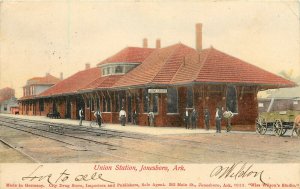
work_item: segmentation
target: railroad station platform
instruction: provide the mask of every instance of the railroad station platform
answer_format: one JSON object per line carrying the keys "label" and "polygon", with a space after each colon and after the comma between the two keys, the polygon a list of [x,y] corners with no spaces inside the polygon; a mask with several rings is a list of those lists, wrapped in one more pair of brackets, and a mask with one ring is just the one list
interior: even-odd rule
{"label": "railroad station platform", "polygon": [[[102,126],[105,129],[119,131],[137,133],[155,135],[164,135],[197,134],[214,134],[216,131],[213,124],[212,129],[208,130],[208,131],[204,129],[186,129],[182,127],[159,127],[141,126],[129,124],[125,125],[127,126],[122,126],[119,124],[103,123]],[[4,114],[0,114],[2,116],[12,117],[16,118],[32,120],[49,122],[54,123],[61,123],[70,125],[79,126],[79,120],[63,119],[53,119],[43,116],[34,116],[20,115]],[[90,127],[90,121],[82,121],[82,126]],[[238,131],[231,131],[231,133],[246,133],[246,132]],[[254,132],[247,132],[248,133],[256,133]],[[221,131],[224,132],[226,131]]]}

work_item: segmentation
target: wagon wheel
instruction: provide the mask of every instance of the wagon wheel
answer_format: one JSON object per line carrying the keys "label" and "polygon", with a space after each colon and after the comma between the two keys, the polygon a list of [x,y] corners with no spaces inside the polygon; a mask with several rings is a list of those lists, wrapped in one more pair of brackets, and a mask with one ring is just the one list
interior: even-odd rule
{"label": "wagon wheel", "polygon": [[256,126],[255,124],[256,128],[256,133],[260,134],[261,133],[262,123],[262,117],[257,117],[256,120]]}
{"label": "wagon wheel", "polygon": [[283,125],[280,119],[279,121],[277,118],[273,124],[273,130],[275,134],[275,135],[280,136],[284,135],[283,134]]}
{"label": "wagon wheel", "polygon": [[283,128],[282,133],[281,137],[282,136],[286,133],[288,129],[284,128]]}
{"label": "wagon wheel", "polygon": [[259,134],[264,135],[266,133],[267,129],[267,124],[265,120],[263,120],[261,131],[261,133]]}
{"label": "wagon wheel", "polygon": [[259,116],[256,120],[256,132],[262,135],[263,135],[265,134],[267,129],[267,125],[265,119],[266,118],[264,118],[260,116],[260,118]]}

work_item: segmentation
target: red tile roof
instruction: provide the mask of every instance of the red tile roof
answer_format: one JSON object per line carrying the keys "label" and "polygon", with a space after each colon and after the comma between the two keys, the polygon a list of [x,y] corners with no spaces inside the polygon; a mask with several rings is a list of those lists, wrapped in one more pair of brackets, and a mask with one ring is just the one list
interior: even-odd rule
{"label": "red tile roof", "polygon": [[60,78],[55,77],[50,74],[49,74],[44,77],[36,77],[32,78],[27,81],[27,85],[34,85],[32,84],[39,85],[49,85],[53,84],[52,85],[57,83],[62,80],[58,79]]}
{"label": "red tile roof", "polygon": [[278,76],[255,66],[248,63],[239,59],[224,53],[213,48],[211,48],[208,53],[198,74],[194,81],[197,82],[214,82],[231,83],[252,84],[265,85],[287,87],[291,87],[296,85],[295,83]]}
{"label": "red tile roof", "polygon": [[125,48],[116,54],[106,59],[98,64],[97,64],[98,66],[102,64],[110,63],[123,62],[125,63],[132,62],[134,63],[139,62],[139,63],[144,61],[155,49],[149,48],[130,47],[127,47]]}
{"label": "red tile roof", "polygon": [[[138,86],[153,85],[177,85],[191,83],[229,83],[259,85],[268,85],[269,88],[284,87],[290,87],[295,86],[295,83],[285,79],[231,56],[212,48],[203,50],[199,53],[194,49],[182,44],[176,44],[171,46],[159,49],[151,50],[147,57],[143,57],[144,61],[138,66],[131,71],[124,75],[111,75],[101,77],[101,72],[100,68],[92,68],[87,70],[81,71],[62,81],[40,94],[38,97],[44,97],[56,95],[73,94],[79,92],[84,92],[92,90]],[[127,60],[131,62],[141,61],[140,50],[137,50],[136,59],[134,60],[135,54],[131,52],[129,56],[120,56],[121,52],[101,63],[116,62],[120,61],[124,62]],[[122,50],[128,52],[128,48]],[[135,48],[144,50],[143,48]]]}
{"label": "red tile roof", "polygon": [[86,70],[80,71],[73,75],[58,83],[50,88],[39,95],[37,96],[39,97],[43,97],[55,95],[59,95],[75,93],[82,88],[86,87],[87,85],[101,76],[101,73],[99,68],[91,68]]}
{"label": "red tile roof", "polygon": [[179,44],[168,47],[155,50],[143,63],[119,80],[113,87],[141,86],[142,85],[158,85],[163,84],[170,85],[177,85],[196,82],[201,83],[233,83],[240,84],[263,85],[267,85],[271,88],[282,87],[291,87],[295,86],[295,83],[280,77],[267,71],[263,70],[244,61],[221,52],[213,48],[202,50],[199,54],[196,50],[182,44]]}
{"label": "red tile roof", "polygon": [[123,75],[111,75],[107,76],[104,76],[97,79],[92,82],[80,90],[83,91],[99,89],[111,88],[119,79],[123,77]]}
{"label": "red tile roof", "polygon": [[143,63],[128,73],[115,84],[114,87],[134,86],[139,85],[143,85],[152,83],[161,84],[165,84],[169,83],[174,75],[177,71],[181,64],[183,59],[183,54],[189,54],[195,51],[195,50],[182,44],[178,44],[156,50],[148,56]]}
{"label": "red tile roof", "polygon": [[36,97],[36,95],[27,95],[29,96],[24,96],[18,99],[20,101],[21,100],[25,100],[32,99]]}

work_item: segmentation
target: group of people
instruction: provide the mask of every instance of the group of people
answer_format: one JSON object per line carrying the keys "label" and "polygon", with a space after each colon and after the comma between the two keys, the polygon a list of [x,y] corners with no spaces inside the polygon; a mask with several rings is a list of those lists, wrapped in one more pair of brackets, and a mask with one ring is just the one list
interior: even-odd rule
{"label": "group of people", "polygon": [[[223,117],[227,119],[226,131],[229,132],[231,129],[231,118],[233,117],[233,113],[230,111],[226,111],[223,113],[221,108],[217,107],[219,108],[216,108],[215,120],[216,122],[216,133],[221,133],[221,122]],[[191,113],[189,113],[189,108],[186,108],[186,111],[184,117],[185,125],[186,129],[195,129],[196,127],[197,122],[198,118],[198,114],[194,107]],[[209,130],[210,126],[210,113],[208,109],[206,108],[205,107],[204,113],[204,117],[205,129],[208,130]],[[191,128],[190,126],[191,123]]]}
{"label": "group of people", "polygon": [[[184,119],[186,129],[196,129],[197,125],[198,116],[198,112],[197,112],[194,107],[190,115],[188,108],[186,108]],[[190,125],[191,122],[191,127]]]}
{"label": "group of people", "polygon": [[[101,111],[99,109],[93,112],[95,113],[93,114],[99,127],[101,127],[102,121],[103,123],[102,115]],[[126,112],[123,107],[122,108],[119,113],[119,119],[122,126],[125,126],[126,120]],[[82,108],[80,108],[79,113],[78,111],[80,120],[79,125],[82,126],[82,122],[84,118],[84,113]],[[133,123],[136,124],[137,124],[137,114],[135,110],[133,113]]]}
{"label": "group of people", "polygon": [[[103,121],[102,118],[102,114],[99,109],[93,112],[95,113],[93,114],[95,118],[97,123],[99,126],[100,128]],[[84,118],[84,113],[82,108],[80,108],[79,113],[80,123],[79,121],[79,126],[82,126],[82,122]]]}
{"label": "group of people", "polygon": [[[224,116],[227,120],[227,123],[226,128],[228,133],[231,129],[231,118],[233,117],[233,113],[230,111],[226,111],[223,113],[221,108],[216,108],[215,120],[216,122],[216,131],[217,133],[221,133],[221,121]],[[194,107],[190,113],[188,108],[187,107],[184,116],[184,120],[186,129],[196,129],[197,127],[198,113]],[[209,111],[206,107],[204,111],[204,115],[205,129],[209,131],[210,125],[210,113]],[[122,108],[119,113],[119,118],[121,126],[125,126],[126,120],[126,112],[123,107]],[[94,112],[94,116],[99,127],[101,127],[102,121],[103,123],[102,114],[99,109]],[[154,126],[155,121],[155,117],[154,113],[150,110],[148,114],[148,120],[149,126]],[[132,114],[132,123],[136,125],[138,124],[137,121],[138,115],[135,109]],[[79,124],[81,127],[84,116],[83,110],[81,107],[79,111],[79,116],[80,120]]]}
{"label": "group of people", "polygon": [[[119,113],[119,118],[122,126],[125,126],[126,120],[126,113],[124,109],[122,108],[120,112]],[[154,113],[150,110],[148,113],[148,120],[149,126],[154,126],[155,121],[155,117]],[[136,110],[135,109],[132,113],[132,123],[135,125],[139,124],[138,123],[138,115]]]}

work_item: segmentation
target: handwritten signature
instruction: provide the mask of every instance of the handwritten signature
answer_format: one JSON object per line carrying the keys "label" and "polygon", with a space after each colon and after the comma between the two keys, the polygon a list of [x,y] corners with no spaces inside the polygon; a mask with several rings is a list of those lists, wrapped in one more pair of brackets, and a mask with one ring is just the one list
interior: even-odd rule
{"label": "handwritten signature", "polygon": [[49,184],[54,184],[60,182],[64,182],[68,180],[73,177],[74,181],[87,181],[100,180],[104,182],[112,183],[116,183],[114,182],[103,178],[103,174],[101,173],[95,172],[91,174],[82,174],[76,175],[74,178],[70,173],[69,174],[67,169],[66,169],[58,174],[50,173],[45,175],[45,174],[42,175],[37,173],[43,168],[43,165],[39,165],[36,169],[27,176],[22,177],[22,180],[25,181],[42,181],[46,180]]}
{"label": "handwritten signature", "polygon": [[238,163],[234,163],[230,166],[223,166],[221,165],[214,168],[210,174],[210,177],[217,177],[218,179],[225,178],[232,178],[236,179],[241,178],[246,178],[251,177],[256,178],[256,177],[264,184],[266,184],[263,179],[263,176],[264,170],[256,171],[253,170],[254,165],[252,164],[248,164],[247,162],[243,163],[244,162],[240,162]]}

